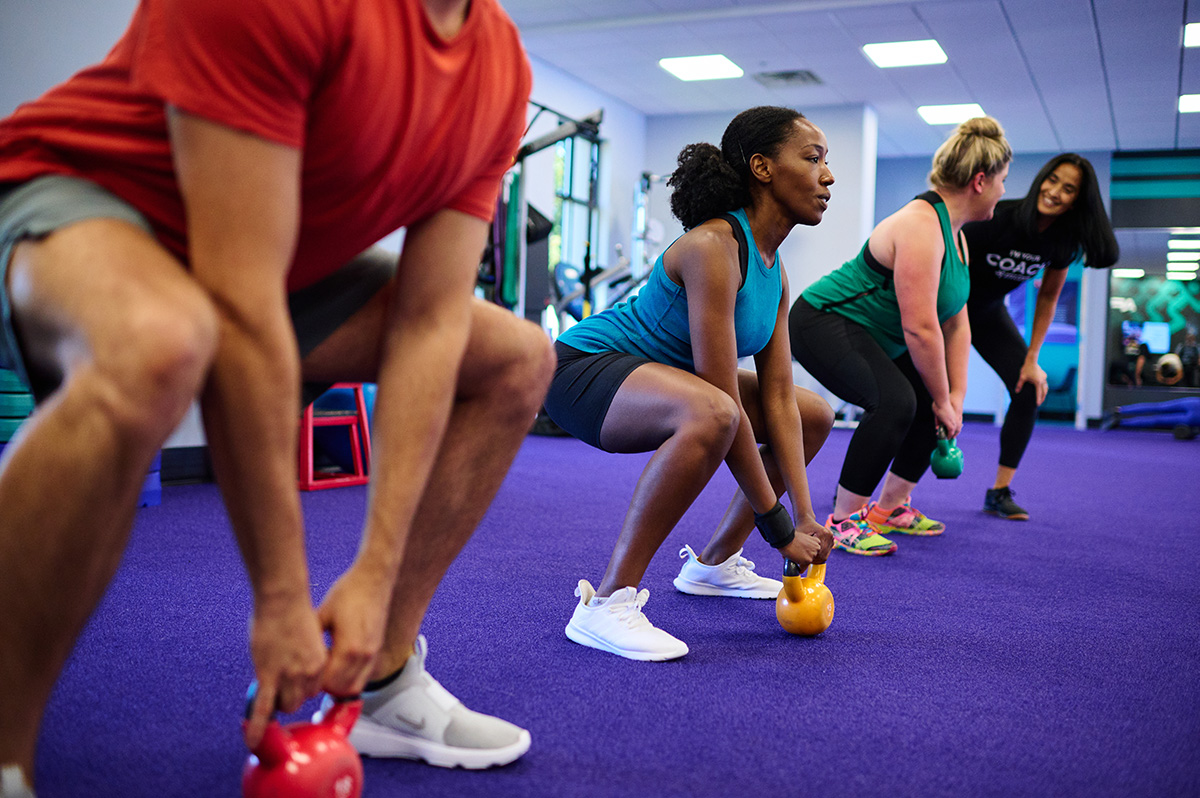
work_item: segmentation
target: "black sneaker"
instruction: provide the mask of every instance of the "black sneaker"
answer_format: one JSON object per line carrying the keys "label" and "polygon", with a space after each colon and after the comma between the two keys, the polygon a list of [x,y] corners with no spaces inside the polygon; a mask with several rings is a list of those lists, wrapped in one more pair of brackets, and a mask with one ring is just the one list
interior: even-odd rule
{"label": "black sneaker", "polygon": [[1015,502],[1013,498],[1013,491],[1008,487],[987,489],[983,509],[986,513],[1010,520],[1019,520],[1024,521],[1029,519],[1029,513]]}

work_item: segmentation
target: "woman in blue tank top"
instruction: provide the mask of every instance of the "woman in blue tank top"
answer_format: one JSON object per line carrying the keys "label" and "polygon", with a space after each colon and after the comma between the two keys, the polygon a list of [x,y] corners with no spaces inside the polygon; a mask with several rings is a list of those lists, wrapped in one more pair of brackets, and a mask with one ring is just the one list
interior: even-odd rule
{"label": "woman in blue tank top", "polygon": [[[684,563],[674,583],[678,590],[697,595],[774,599],[783,583],[754,573],[754,564],[740,554],[755,525],[782,555],[802,566],[825,560],[833,540],[813,512],[804,468],[832,429],[832,411],[820,396],[793,385],[786,321],[789,291],[777,250],[795,224],[815,225],[821,221],[834,179],[825,161],[827,145],[823,132],[797,112],[788,108],[760,107],[740,113],[725,130],[720,149],[708,143],[685,146],[670,181],[672,210],[687,231],[658,258],[646,285],[635,298],[580,322],[557,340],[558,368],[545,404],[555,423],[589,444],[610,452],[655,452],[641,475],[605,574],[597,587],[580,579],[576,593],[579,599],[565,633],[573,641],[635,660],[669,660],[687,654],[687,644],[651,624],[642,611],[649,591],[637,589],[654,553],[724,461],[741,488],[715,534],[698,556],[688,545],[679,553]],[[738,369],[738,358],[754,356],[756,371]],[[790,498],[791,514],[778,501],[785,490]]]}
{"label": "woman in blue tank top", "polygon": [[[989,218],[1002,195],[1012,151],[997,120],[985,117],[964,121],[935,153],[929,181],[935,189],[915,199],[877,225],[857,257],[805,289],[790,313],[791,344],[796,358],[809,373],[840,398],[865,410],[849,445],[839,479],[833,512],[826,521],[839,549],[869,557],[890,554],[898,548],[885,534],[938,535],[946,528],[913,508],[910,494],[929,465],[938,427],[951,439],[961,431],[970,341],[966,304],[970,286],[962,224]],[[869,499],[882,480],[878,502]]]}

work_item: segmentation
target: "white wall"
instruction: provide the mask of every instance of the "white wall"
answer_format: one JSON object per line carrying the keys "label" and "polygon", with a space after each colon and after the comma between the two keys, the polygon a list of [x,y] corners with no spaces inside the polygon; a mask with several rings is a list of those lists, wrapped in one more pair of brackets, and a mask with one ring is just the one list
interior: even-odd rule
{"label": "white wall", "polygon": [[79,70],[101,60],[124,31],[138,0],[0,0],[0,115],[7,115],[19,104],[34,98]]}

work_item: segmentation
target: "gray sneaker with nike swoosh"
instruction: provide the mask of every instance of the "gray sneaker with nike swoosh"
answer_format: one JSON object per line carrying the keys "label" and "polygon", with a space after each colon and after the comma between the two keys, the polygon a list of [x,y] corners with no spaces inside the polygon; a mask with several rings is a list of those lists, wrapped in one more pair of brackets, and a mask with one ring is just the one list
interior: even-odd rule
{"label": "gray sneaker with nike swoosh", "polygon": [[[508,764],[523,755],[530,748],[531,738],[529,732],[509,722],[468,709],[425,671],[427,644],[424,635],[419,635],[414,646],[414,651],[396,680],[379,691],[363,693],[363,710],[348,739],[363,756],[420,759],[434,766],[479,769]],[[327,696],[313,719],[318,722],[333,701]]]}

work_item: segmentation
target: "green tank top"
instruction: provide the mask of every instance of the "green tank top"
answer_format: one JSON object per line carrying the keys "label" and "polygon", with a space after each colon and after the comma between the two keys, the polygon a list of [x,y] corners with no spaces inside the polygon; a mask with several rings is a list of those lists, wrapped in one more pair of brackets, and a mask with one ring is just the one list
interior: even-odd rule
{"label": "green tank top", "polygon": [[[892,273],[869,252],[869,238],[856,257],[814,283],[802,292],[801,297],[816,309],[841,315],[865,328],[880,345],[888,356],[894,359],[907,351]],[[936,192],[930,191],[916,197],[933,205],[939,217],[945,246],[937,298],[937,313],[939,322],[944,322],[959,312],[966,303],[970,289],[969,270],[960,257],[952,235],[949,216],[943,200]]]}

